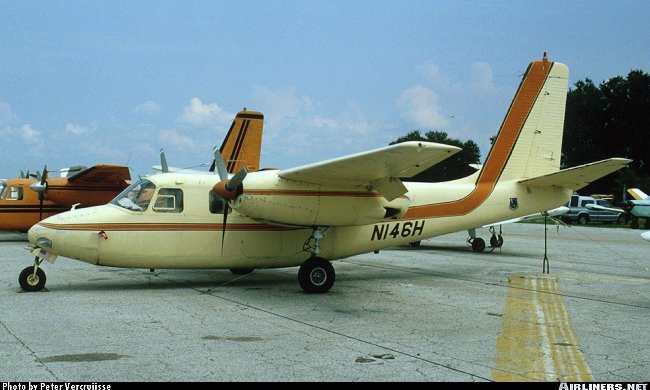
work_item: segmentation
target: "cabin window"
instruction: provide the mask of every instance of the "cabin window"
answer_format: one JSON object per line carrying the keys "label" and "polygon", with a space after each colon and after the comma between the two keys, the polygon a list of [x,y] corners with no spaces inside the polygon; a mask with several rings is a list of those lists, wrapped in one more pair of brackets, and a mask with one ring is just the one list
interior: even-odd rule
{"label": "cabin window", "polygon": [[21,187],[8,187],[6,191],[6,199],[9,200],[22,200],[23,198],[23,188]]}
{"label": "cabin window", "polygon": [[[226,207],[226,200],[223,198],[215,194],[214,192],[210,191],[209,194],[209,209],[212,214],[223,214]],[[232,209],[228,209],[228,213],[230,213]]]}
{"label": "cabin window", "polygon": [[152,198],[156,186],[148,180],[142,179],[128,187],[114,199],[110,203],[134,211],[145,211],[147,208]]}
{"label": "cabin window", "polygon": [[181,189],[165,188],[161,188],[158,192],[155,203],[154,202],[153,210],[157,212],[166,212],[179,213],[183,211],[183,193]]}

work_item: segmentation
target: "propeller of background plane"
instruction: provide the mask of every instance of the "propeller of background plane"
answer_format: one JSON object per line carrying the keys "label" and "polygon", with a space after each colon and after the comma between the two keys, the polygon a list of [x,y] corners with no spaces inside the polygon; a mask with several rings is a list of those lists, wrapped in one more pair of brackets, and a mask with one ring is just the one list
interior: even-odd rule
{"label": "propeller of background plane", "polygon": [[228,176],[228,172],[224,161],[216,145],[213,149],[214,159],[214,169],[218,174],[221,180],[212,187],[212,192],[226,200],[224,208],[224,213],[222,231],[221,253],[223,250],[228,214],[230,209],[230,201],[233,200],[243,192],[243,187],[242,183],[248,172],[247,166],[243,168],[229,179]]}
{"label": "propeller of background plane", "polygon": [[42,175],[37,171],[36,177],[38,181],[30,185],[30,189],[31,189],[38,193],[39,203],[39,221],[42,220],[43,203],[44,197],[48,187],[47,178],[48,171],[47,170],[47,166],[44,166],[43,174]]}

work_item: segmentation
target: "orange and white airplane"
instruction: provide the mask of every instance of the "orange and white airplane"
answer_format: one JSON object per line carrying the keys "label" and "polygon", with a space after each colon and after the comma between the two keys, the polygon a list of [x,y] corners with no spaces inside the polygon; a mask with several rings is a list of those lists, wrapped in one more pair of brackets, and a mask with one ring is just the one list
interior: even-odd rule
{"label": "orange and white airplane", "polygon": [[18,280],[25,291],[38,291],[44,287],[46,278],[41,266],[44,260],[54,261],[57,255],[103,266],[138,268],[223,268],[238,274],[251,272],[256,269],[299,266],[298,283],[305,292],[327,292],[334,284],[335,274],[331,261],[484,225],[554,209],[566,203],[574,191],[603,176],[622,168],[632,160],[621,158],[612,158],[560,171],[560,157],[569,70],[564,64],[548,61],[545,55],[542,60],[532,62],[526,71],[481,171],[476,175],[442,183],[411,183],[400,179],[413,176],[459,151],[457,147],[429,142],[408,142],[289,169],[250,172],[244,167],[233,175],[228,174],[226,164],[215,149],[215,173],[162,172],[139,180],[106,205],[70,211],[46,219],[31,228],[27,236],[33,245],[34,264],[24,269]]}
{"label": "orange and white airplane", "polygon": [[25,177],[6,179],[0,189],[0,230],[6,230],[26,232],[33,225],[44,218],[69,210],[74,205],[85,207],[106,204],[130,184],[130,176],[128,167],[113,165],[96,165],[91,168],[81,167],[72,168],[68,176],[58,177],[49,177],[46,167],[42,176],[32,177],[28,173]]}

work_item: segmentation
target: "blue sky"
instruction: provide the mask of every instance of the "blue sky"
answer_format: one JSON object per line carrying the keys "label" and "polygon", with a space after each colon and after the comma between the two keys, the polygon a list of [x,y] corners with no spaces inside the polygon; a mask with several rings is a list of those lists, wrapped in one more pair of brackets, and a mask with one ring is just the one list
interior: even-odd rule
{"label": "blue sky", "polygon": [[266,114],[261,166],[288,168],[379,147],[413,130],[441,130],[460,140],[472,139],[480,146],[483,159],[489,150],[489,137],[495,135],[528,63],[548,52],[549,59],[570,66],[570,85],[589,77],[597,84],[610,77],[625,76],[632,68],[650,72],[650,1],[416,1],[412,0],[180,1],[0,1],[0,178],[17,177],[19,170],[56,169],[76,165],[113,164],[129,165],[133,177],[150,173],[152,165],[159,164],[158,149],[164,148],[171,166],[188,167],[210,162],[212,145],[220,145],[235,114],[244,107]]}

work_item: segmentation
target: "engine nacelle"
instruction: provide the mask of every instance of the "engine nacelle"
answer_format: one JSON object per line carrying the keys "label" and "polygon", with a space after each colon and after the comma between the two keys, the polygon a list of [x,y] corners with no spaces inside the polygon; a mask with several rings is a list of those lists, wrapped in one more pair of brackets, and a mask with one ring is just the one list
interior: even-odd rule
{"label": "engine nacelle", "polygon": [[376,223],[389,218],[396,218],[404,214],[408,208],[410,201],[405,195],[388,202],[379,192],[366,190],[358,187],[342,187],[334,189],[329,188],[324,192],[319,185],[285,180],[276,176],[272,183],[268,182],[264,185],[248,181],[244,186],[244,192],[231,202],[232,208],[242,215],[257,220],[289,225],[308,226],[341,226],[362,225]]}

